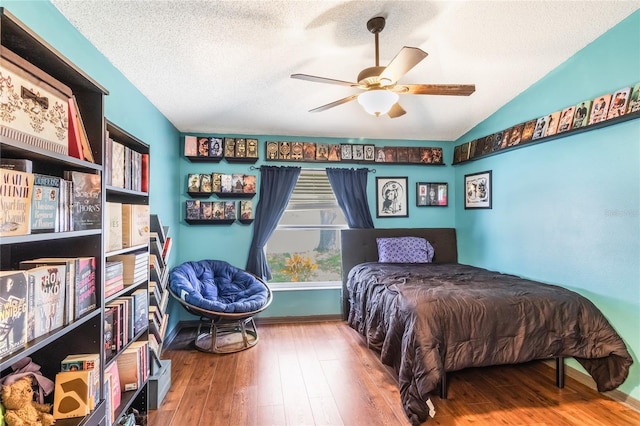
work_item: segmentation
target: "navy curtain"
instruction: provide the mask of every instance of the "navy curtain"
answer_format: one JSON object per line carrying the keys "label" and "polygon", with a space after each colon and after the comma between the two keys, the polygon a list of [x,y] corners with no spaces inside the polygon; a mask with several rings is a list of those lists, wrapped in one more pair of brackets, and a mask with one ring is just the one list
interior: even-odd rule
{"label": "navy curtain", "polygon": [[271,273],[266,258],[264,248],[276,227],[285,210],[294,188],[301,170],[301,167],[288,167],[260,166],[260,183],[259,200],[256,208],[252,242],[250,247],[246,270],[265,280],[271,279]]}
{"label": "navy curtain", "polygon": [[374,228],[373,220],[369,208],[367,193],[367,183],[368,169],[364,168],[359,169],[327,168],[326,172],[333,191],[336,197],[338,203],[345,215],[349,228]]}

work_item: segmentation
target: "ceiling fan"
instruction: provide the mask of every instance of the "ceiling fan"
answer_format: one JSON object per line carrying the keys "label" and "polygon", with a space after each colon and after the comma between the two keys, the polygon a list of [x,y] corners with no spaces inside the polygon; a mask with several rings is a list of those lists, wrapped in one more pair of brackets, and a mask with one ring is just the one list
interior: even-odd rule
{"label": "ceiling fan", "polygon": [[292,74],[291,78],[316,82],[348,86],[365,91],[359,94],[354,94],[311,110],[308,112],[320,112],[356,99],[368,113],[378,116],[387,114],[393,119],[403,115],[407,112],[398,104],[399,94],[470,96],[475,90],[475,85],[465,84],[398,84],[398,80],[428,55],[425,51],[415,47],[403,47],[386,67],[380,67],[379,62],[379,33],[385,28],[385,17],[374,17],[367,22],[367,28],[375,37],[375,66],[363,69],[357,77],[357,83],[321,77],[305,74]]}

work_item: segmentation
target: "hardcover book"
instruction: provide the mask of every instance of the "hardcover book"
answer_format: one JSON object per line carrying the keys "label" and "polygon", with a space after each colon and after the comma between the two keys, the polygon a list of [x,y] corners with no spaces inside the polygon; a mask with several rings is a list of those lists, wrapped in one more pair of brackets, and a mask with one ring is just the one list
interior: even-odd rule
{"label": "hardcover book", "polygon": [[291,150],[290,159],[298,161],[303,159],[304,151],[303,153],[304,149],[303,142],[292,142],[291,145]]}
{"label": "hardcover book", "polygon": [[443,148],[439,148],[435,147],[437,148],[431,148],[432,158],[433,165],[434,164],[442,164],[443,162]]}
{"label": "hardcover book", "polygon": [[204,220],[212,220],[213,218],[213,205],[211,201],[201,201],[201,211],[200,218]]}
{"label": "hardcover book", "polygon": [[191,173],[187,175],[187,191],[190,192],[199,192],[200,190],[200,174],[196,173]]}
{"label": "hardcover book", "polygon": [[209,140],[209,157],[216,158],[222,158],[224,155],[224,143],[222,138],[215,137],[211,137]]}
{"label": "hardcover book", "polygon": [[363,161],[364,159],[364,145],[360,144],[354,144],[352,148],[352,159],[358,161]]}
{"label": "hardcover book", "polygon": [[342,144],[341,146],[341,150],[340,157],[341,155],[341,160],[352,160],[352,146],[349,144]]}
{"label": "hardcover book", "polygon": [[283,141],[279,142],[279,146],[278,159],[283,160],[291,160],[291,145],[289,142]]}
{"label": "hardcover book", "polygon": [[341,159],[341,146],[338,144],[330,144],[329,148],[328,161],[340,161]]}
{"label": "hardcover book", "polygon": [[311,142],[304,142],[303,145],[303,159],[306,161],[312,161],[316,159],[316,144]]}
{"label": "hardcover book", "polygon": [[31,212],[31,233],[46,232],[55,232],[58,218],[60,178],[59,177],[40,174],[37,173],[33,175],[33,190]]}
{"label": "hardcover book", "polygon": [[[365,145],[364,150],[364,160],[367,161],[375,161],[375,146],[373,145]],[[416,161],[417,163],[419,159],[417,154],[416,156],[417,160]],[[418,148],[414,148],[415,151]]]}
{"label": "hardcover book", "polygon": [[609,107],[611,102],[612,94],[607,94],[596,97],[592,101],[592,107],[588,123],[589,125],[601,122],[606,120]]}
{"label": "hardcover book", "polygon": [[200,183],[199,192],[210,193],[213,191],[212,182],[212,175],[210,174],[200,174]]}
{"label": "hardcover book", "polygon": [[222,174],[220,173],[212,173],[212,192],[217,193],[221,192],[221,180]]}
{"label": "hardcover book", "polygon": [[32,173],[32,161],[28,159],[1,158],[0,159],[0,168]]}
{"label": "hardcover book", "polygon": [[67,284],[66,279],[66,265],[48,265],[27,270],[28,280],[28,330],[27,337],[28,341],[32,340],[50,332],[55,329],[61,327],[65,324],[65,292]]}
{"label": "hardcover book", "polygon": [[106,306],[104,312],[104,347],[105,361],[108,363],[114,355],[116,350],[115,346],[113,330],[114,330],[114,308],[111,306]]}
{"label": "hardcover book", "polygon": [[631,87],[625,87],[615,92],[612,97],[610,106],[607,115],[607,119],[609,119],[621,116],[625,114],[627,109],[631,90]]}
{"label": "hardcover book", "polygon": [[197,140],[197,149],[198,147],[197,156],[200,157],[209,157],[210,148],[209,139],[206,137],[199,137]]}
{"label": "hardcover book", "polygon": [[0,236],[9,236],[26,235],[30,233],[31,229],[31,207],[32,203],[34,179],[33,174],[19,171],[1,168],[0,171]]}
{"label": "hardcover book", "polygon": [[278,160],[279,146],[278,142],[274,141],[267,141],[265,145],[266,151],[266,156],[267,160]]}
{"label": "hardcover book", "polygon": [[521,123],[511,128],[511,130],[507,144],[508,147],[518,145],[521,141],[523,131],[525,123]]}
{"label": "hardcover book", "polygon": [[532,140],[541,139],[539,138],[545,137],[544,136],[546,132],[548,121],[548,116],[538,118],[536,123],[535,128],[533,135]]}
{"label": "hardcover book", "polygon": [[560,117],[557,133],[561,133],[566,131],[571,130],[575,113],[576,106],[571,106],[562,110]]}
{"label": "hardcover book", "polygon": [[185,218],[188,219],[195,220],[200,219],[200,200],[187,200],[186,203],[186,214]]}
{"label": "hardcover book", "polygon": [[79,318],[95,309],[97,305],[96,288],[96,261],[94,257],[79,257],[77,261],[76,274],[75,303],[74,310],[75,320]]}
{"label": "hardcover book", "polygon": [[322,143],[318,143],[317,145],[316,143],[316,158],[314,158],[318,161],[326,161],[328,160],[329,148],[329,144]]}
{"label": "hardcover book", "polygon": [[101,182],[99,174],[93,174],[75,171],[69,171],[65,173],[65,178],[71,181],[73,186],[72,199],[72,207],[71,218],[73,230],[77,231],[79,230],[100,229],[102,225],[101,194]]}
{"label": "hardcover book", "polygon": [[114,202],[105,202],[105,220],[106,224],[105,237],[105,249],[107,252],[119,250],[123,248],[123,235],[122,212],[122,204]]}
{"label": "hardcover book", "polygon": [[121,389],[117,362],[112,362],[105,370],[105,375],[110,375],[112,379],[111,395],[112,405],[114,411],[120,406],[121,402]]}
{"label": "hardcover book", "polygon": [[375,162],[385,162],[386,160],[385,148],[381,147],[376,147],[375,150]]}
{"label": "hardcover book", "polygon": [[91,354],[75,354],[67,356],[61,363],[61,372],[74,371],[89,371],[89,401],[90,409],[93,410],[99,400],[100,396],[99,392],[100,388],[100,354],[96,353]]}
{"label": "hardcover book", "polygon": [[233,192],[233,184],[232,175],[230,174],[222,174],[221,177],[221,192],[224,193],[229,193]]}
{"label": "hardcover book", "polygon": [[236,217],[236,206],[234,201],[228,201],[223,204],[225,204],[224,211],[225,219],[235,219]]}
{"label": "hardcover book", "polygon": [[0,271],[0,357],[3,357],[23,347],[27,341],[28,281],[27,273],[24,271]]}
{"label": "hardcover book", "polygon": [[124,188],[125,186],[125,146],[111,139],[111,185],[115,187]]}
{"label": "hardcover book", "polygon": [[522,129],[521,143],[525,143],[531,141],[532,139],[536,124],[537,124],[537,119],[533,119],[526,122],[524,124],[523,131]]}
{"label": "hardcover book", "polygon": [[193,156],[197,156],[198,149],[198,143],[197,138],[196,136],[192,136],[186,135],[184,141],[184,155],[188,157]]}
{"label": "hardcover book", "polygon": [[257,159],[258,157],[258,140],[256,139],[248,139],[250,138],[246,139],[247,150],[246,155],[247,158],[253,158]]}
{"label": "hardcover book", "polygon": [[575,128],[583,127],[587,125],[592,102],[591,100],[586,100],[581,102],[576,105],[575,113],[572,127]]}
{"label": "hardcover book", "polygon": [[91,371],[87,370],[80,370],[76,371],[69,371],[57,373],[55,379],[54,401],[53,408],[53,416],[56,420],[68,418],[83,417],[90,413],[91,407]]}
{"label": "hardcover book", "polygon": [[148,205],[140,204],[122,204],[122,247],[126,248],[149,243],[150,221],[150,211]]}
{"label": "hardcover book", "polygon": [[254,175],[244,175],[244,183],[243,192],[248,194],[252,194],[256,193],[256,176]]}
{"label": "hardcover book", "polygon": [[235,142],[236,142],[234,138],[224,138],[224,157],[231,158],[235,157]]}
{"label": "hardcover book", "polygon": [[245,158],[246,156],[246,140],[243,138],[238,138],[237,140],[236,138],[235,149],[235,155],[233,155],[237,158]]}
{"label": "hardcover book", "polygon": [[235,173],[231,175],[232,177],[232,192],[237,193],[243,193],[244,191],[244,175],[242,174],[235,174]]}
{"label": "hardcover book", "polygon": [[395,147],[386,146],[384,149],[385,157],[385,162],[388,163],[393,163],[397,161],[397,148]]}
{"label": "hardcover book", "polygon": [[218,202],[213,202],[213,219],[216,220],[221,220],[225,218],[224,216],[225,202],[216,201]]}
{"label": "hardcover book", "polygon": [[252,206],[252,201],[248,200],[244,200],[239,202],[240,206],[239,211],[240,209],[240,219],[246,220],[253,219]]}
{"label": "hardcover book", "polygon": [[544,135],[544,137],[555,135],[557,131],[559,124],[561,111],[557,111],[552,113],[547,116],[547,126]]}
{"label": "hardcover book", "polygon": [[139,387],[141,380],[141,357],[137,348],[128,348],[120,354],[116,360],[117,364],[120,382],[120,391],[123,392],[135,390]]}
{"label": "hardcover book", "polygon": [[133,301],[133,332],[134,336],[141,332],[148,327],[148,289],[138,289],[132,293]]}
{"label": "hardcover book", "polygon": [[640,83],[638,83],[634,85],[630,95],[629,104],[628,106],[627,113],[630,113],[640,111]]}

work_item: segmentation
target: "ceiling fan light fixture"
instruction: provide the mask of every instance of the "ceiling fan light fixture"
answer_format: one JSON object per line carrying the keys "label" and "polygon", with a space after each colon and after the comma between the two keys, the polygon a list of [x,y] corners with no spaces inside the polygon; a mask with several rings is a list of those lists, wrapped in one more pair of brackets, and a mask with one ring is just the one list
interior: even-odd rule
{"label": "ceiling fan light fixture", "polygon": [[393,105],[398,101],[399,97],[396,93],[386,90],[379,90],[369,90],[363,93],[358,96],[358,101],[367,112],[372,115],[378,116],[387,114]]}

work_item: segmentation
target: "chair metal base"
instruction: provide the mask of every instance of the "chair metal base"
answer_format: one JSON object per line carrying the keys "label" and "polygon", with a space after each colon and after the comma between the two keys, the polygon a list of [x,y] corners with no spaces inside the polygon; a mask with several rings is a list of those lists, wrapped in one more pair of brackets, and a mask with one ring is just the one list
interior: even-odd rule
{"label": "chair metal base", "polygon": [[[201,351],[211,353],[232,353],[241,351],[255,346],[258,342],[258,335],[256,326],[253,317],[243,318],[235,320],[218,318],[214,319],[205,317],[201,317],[195,341],[195,347]],[[207,327],[208,331],[202,332],[202,325]]]}

